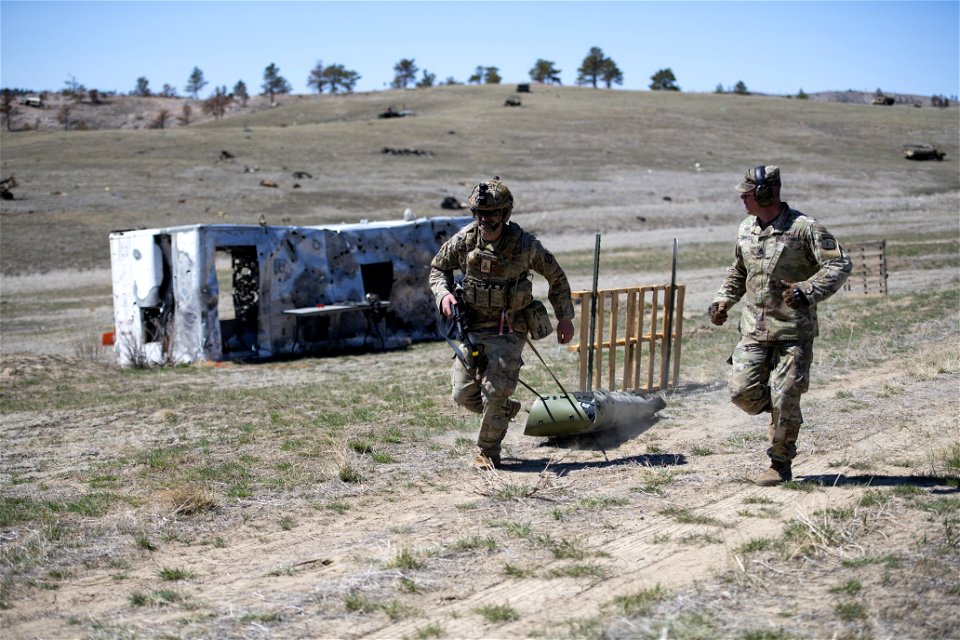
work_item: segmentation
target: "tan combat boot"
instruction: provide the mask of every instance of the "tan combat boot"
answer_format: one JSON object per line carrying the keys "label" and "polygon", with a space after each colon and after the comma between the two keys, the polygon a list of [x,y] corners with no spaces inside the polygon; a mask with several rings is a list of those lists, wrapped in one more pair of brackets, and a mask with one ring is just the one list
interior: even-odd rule
{"label": "tan combat boot", "polygon": [[501,443],[507,431],[505,427],[501,429],[486,427],[482,427],[477,444],[479,451],[473,461],[472,466],[478,469],[499,467],[501,459]]}
{"label": "tan combat boot", "polygon": [[475,469],[482,470],[490,470],[498,468],[500,465],[500,455],[486,452],[480,450],[474,459],[472,465]]}
{"label": "tan combat boot", "polygon": [[773,460],[771,464],[771,467],[765,471],[756,479],[755,483],[759,486],[775,486],[781,483],[792,479],[791,462],[781,462]]}
{"label": "tan combat boot", "polygon": [[[490,469],[499,468],[501,463],[500,452],[500,445],[507,432],[507,426],[500,428],[482,427],[478,440],[479,452],[473,460],[472,466],[477,469]],[[507,401],[508,422],[517,415],[522,407],[520,402],[512,399]]]}

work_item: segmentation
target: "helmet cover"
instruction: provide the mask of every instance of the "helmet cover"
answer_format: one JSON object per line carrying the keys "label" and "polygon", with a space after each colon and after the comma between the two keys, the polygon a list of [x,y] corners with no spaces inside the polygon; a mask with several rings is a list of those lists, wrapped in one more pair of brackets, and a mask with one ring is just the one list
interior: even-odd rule
{"label": "helmet cover", "polygon": [[468,199],[468,206],[475,213],[479,211],[491,211],[502,210],[502,214],[505,220],[509,217],[514,205],[514,199],[508,187],[500,181],[499,176],[492,179],[481,182],[474,188]]}

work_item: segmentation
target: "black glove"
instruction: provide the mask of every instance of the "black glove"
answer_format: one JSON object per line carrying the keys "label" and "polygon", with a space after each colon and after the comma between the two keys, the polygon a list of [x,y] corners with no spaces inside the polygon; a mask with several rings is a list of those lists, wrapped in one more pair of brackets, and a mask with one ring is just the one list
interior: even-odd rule
{"label": "black glove", "polygon": [[781,280],[781,284],[785,287],[782,293],[782,298],[785,304],[794,309],[804,309],[811,306],[811,302],[803,292],[797,287],[796,283],[793,283]]}
{"label": "black glove", "polygon": [[708,313],[711,321],[714,325],[720,326],[724,324],[728,318],[726,308],[726,303],[722,302],[713,302],[708,309]]}

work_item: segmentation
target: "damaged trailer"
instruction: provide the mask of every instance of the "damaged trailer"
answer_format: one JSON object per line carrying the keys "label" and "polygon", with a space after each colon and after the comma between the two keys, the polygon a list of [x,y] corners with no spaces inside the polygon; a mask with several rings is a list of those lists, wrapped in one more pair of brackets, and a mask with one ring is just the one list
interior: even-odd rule
{"label": "damaged trailer", "polygon": [[443,339],[428,282],[429,264],[443,242],[472,220],[468,217],[436,217],[411,220],[307,227],[216,224],[119,231],[110,234],[114,319],[114,348],[121,366],[207,361],[256,360],[306,353],[330,353],[353,348],[397,348],[415,341]]}

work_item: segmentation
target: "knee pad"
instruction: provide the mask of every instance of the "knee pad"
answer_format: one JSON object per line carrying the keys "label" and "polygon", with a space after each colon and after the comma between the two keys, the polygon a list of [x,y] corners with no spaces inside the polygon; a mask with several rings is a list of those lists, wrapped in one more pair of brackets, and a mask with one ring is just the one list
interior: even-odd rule
{"label": "knee pad", "polygon": [[483,405],[482,398],[476,393],[471,393],[465,389],[457,389],[451,394],[451,398],[454,403],[465,408],[474,413],[483,413]]}
{"label": "knee pad", "polygon": [[735,391],[730,394],[731,402],[740,408],[749,415],[756,415],[770,410],[769,393],[764,393],[757,397],[748,396],[739,391]]}

